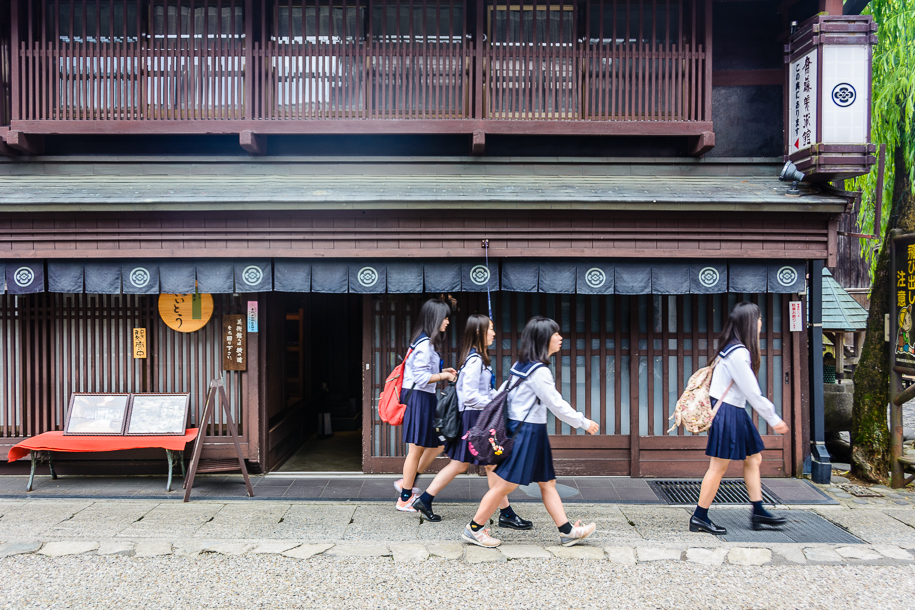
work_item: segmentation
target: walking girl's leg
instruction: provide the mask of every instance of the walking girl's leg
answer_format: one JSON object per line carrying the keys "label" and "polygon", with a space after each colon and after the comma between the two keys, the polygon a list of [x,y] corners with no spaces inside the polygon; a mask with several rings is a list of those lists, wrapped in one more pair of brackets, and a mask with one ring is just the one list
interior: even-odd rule
{"label": "walking girl's leg", "polygon": [[466,526],[462,536],[465,541],[484,547],[494,547],[500,545],[501,541],[490,536],[488,528],[484,530],[483,526],[504,498],[518,487],[518,484],[511,483],[494,474],[495,481],[491,488],[483,498],[478,509],[471,523]]}
{"label": "walking girl's leg", "polygon": [[761,481],[760,474],[760,468],[762,457],[760,453],[750,455],[744,460],[743,471],[743,476],[751,502],[762,501]]}
{"label": "walking girl's leg", "polygon": [[436,495],[441,491],[459,474],[466,471],[470,464],[457,461],[452,459],[434,478],[428,487],[418,498],[413,501],[412,506],[417,510],[423,514],[426,519],[432,522],[437,522],[441,521],[441,516],[434,513],[432,509],[432,504]]}
{"label": "walking girl's leg", "polygon": [[730,460],[721,458],[711,457],[709,467],[702,482],[698,504],[690,520],[689,529],[693,532],[702,531],[718,535],[726,534],[727,530],[714,524],[708,516],[708,510],[716,495],[721,481],[727,470]]}
{"label": "walking girl's leg", "polygon": [[596,524],[592,523],[582,526],[579,520],[572,526],[566,514],[563,504],[556,488],[556,480],[552,480],[539,483],[544,505],[559,530],[560,536],[560,541],[563,546],[573,546],[591,534],[596,530]]}
{"label": "walking girl's leg", "polygon": [[425,452],[425,448],[412,443],[408,443],[408,452],[404,462],[403,473],[403,478],[401,483],[404,494],[412,489],[423,456]]}
{"label": "walking girl's leg", "polygon": [[744,463],[744,479],[752,507],[750,518],[751,528],[755,530],[760,529],[762,525],[777,526],[783,525],[787,522],[786,518],[774,515],[764,508],[762,504],[762,495],[760,469],[762,458],[761,453],[748,455]]}
{"label": "walking girl's leg", "polygon": [[[533,522],[525,519],[516,514],[509,501],[508,497],[504,496],[498,506],[500,511],[499,522],[500,528],[507,528],[519,530],[528,530],[533,528]],[[501,480],[495,473],[495,465],[485,466],[490,489]]]}
{"label": "walking girl's leg", "polygon": [[440,446],[436,447],[425,447],[418,464],[417,473],[418,474],[425,472],[437,456],[441,454],[441,453],[445,446]]}

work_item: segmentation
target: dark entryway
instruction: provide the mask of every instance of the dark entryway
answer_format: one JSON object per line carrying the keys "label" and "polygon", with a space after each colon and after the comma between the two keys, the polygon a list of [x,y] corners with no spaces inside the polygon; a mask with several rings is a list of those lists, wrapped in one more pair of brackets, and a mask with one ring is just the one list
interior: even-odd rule
{"label": "dark entryway", "polygon": [[267,373],[274,381],[274,399],[268,401],[268,470],[319,472],[362,471],[361,399],[362,393],[362,296],[342,294],[278,294],[274,311],[281,321],[272,320],[268,337],[268,349],[272,357],[268,362]]}

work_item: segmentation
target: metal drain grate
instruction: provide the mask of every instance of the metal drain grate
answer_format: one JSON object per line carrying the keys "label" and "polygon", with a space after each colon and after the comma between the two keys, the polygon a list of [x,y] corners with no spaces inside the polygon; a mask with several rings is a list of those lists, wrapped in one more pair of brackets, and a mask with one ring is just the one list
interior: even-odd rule
{"label": "metal drain grate", "polygon": [[864,542],[852,534],[820,516],[810,512],[800,510],[774,511],[776,515],[784,517],[789,521],[782,527],[753,530],[749,528],[749,510],[733,509],[710,510],[710,516],[716,524],[727,528],[728,533],[720,537],[721,541],[751,543],[801,543],[860,544]]}
{"label": "metal drain grate", "polygon": [[[649,484],[659,496],[669,504],[680,505],[678,504],[692,505],[698,503],[701,486],[701,481],[689,480],[660,480],[656,481],[649,481]],[[744,482],[740,480],[727,480],[721,482],[719,489],[713,502],[714,505],[742,505],[749,504],[750,500]],[[763,485],[763,503],[774,504],[778,503]]]}

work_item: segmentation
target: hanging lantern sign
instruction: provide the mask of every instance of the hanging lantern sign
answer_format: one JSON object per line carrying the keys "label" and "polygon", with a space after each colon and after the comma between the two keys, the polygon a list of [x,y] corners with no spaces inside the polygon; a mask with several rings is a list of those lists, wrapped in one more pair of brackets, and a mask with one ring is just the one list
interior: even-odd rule
{"label": "hanging lantern sign", "polygon": [[196,331],[204,327],[211,318],[214,307],[212,295],[195,293],[196,294],[160,294],[158,305],[160,316],[168,327],[179,332],[187,333]]}
{"label": "hanging lantern sign", "polygon": [[791,37],[785,49],[788,68],[785,116],[786,152],[785,160],[789,160],[812,181],[833,181],[866,174],[875,162],[875,145],[870,142],[872,61],[872,46],[877,43],[876,26],[871,16],[818,15],[803,23]]}

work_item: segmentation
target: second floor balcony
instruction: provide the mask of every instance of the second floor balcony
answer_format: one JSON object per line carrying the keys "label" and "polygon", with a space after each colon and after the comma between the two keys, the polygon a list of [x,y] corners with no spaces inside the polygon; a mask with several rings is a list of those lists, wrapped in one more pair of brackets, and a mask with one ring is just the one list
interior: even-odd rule
{"label": "second floor balcony", "polygon": [[44,134],[128,134],[247,133],[247,147],[256,152],[259,135],[331,133],[430,133],[702,136],[711,132],[711,0],[561,0],[548,4],[500,4],[498,0],[445,1],[439,0],[45,0],[41,2],[11,1],[4,31],[2,67],[3,97],[0,119],[24,150],[27,138]]}

